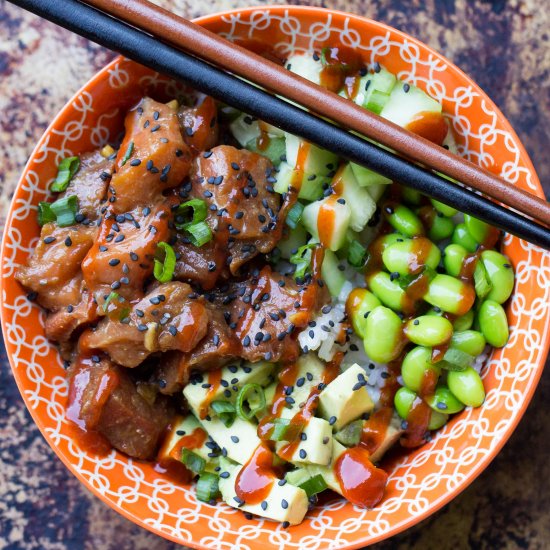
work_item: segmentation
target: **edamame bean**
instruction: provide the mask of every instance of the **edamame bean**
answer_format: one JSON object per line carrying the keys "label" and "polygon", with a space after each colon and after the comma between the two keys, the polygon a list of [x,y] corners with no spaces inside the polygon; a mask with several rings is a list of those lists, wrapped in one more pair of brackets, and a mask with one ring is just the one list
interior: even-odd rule
{"label": "edamame bean", "polygon": [[444,249],[443,256],[443,264],[446,271],[450,276],[457,277],[460,275],[464,260],[468,254],[468,252],[461,244],[450,244]]}
{"label": "edamame bean", "polygon": [[368,278],[368,285],[370,289],[383,304],[394,310],[399,311],[403,310],[403,304],[406,299],[405,292],[392,278],[388,273],[380,271],[374,274]]}
{"label": "edamame bean", "polygon": [[403,200],[411,205],[415,206],[419,206],[422,201],[422,194],[418,191],[408,187],[401,187],[402,196]]}
{"label": "edamame bean", "polygon": [[376,307],[380,306],[381,303],[377,297],[366,289],[364,288],[355,288],[349,295],[346,302],[346,312],[352,323],[353,328],[356,334],[362,338],[364,337],[366,319],[371,311]]}
{"label": "edamame bean", "polygon": [[454,208],[436,200],[430,197],[430,201],[434,208],[444,216],[449,218],[457,214],[458,210]]}
{"label": "edamame bean", "polygon": [[[406,386],[411,390],[416,392],[420,391],[427,376],[433,377],[437,381],[442,371],[438,365],[431,362],[431,349],[421,346],[417,346],[407,353],[403,361],[401,369],[401,375]],[[426,371],[430,371],[428,374]]]}
{"label": "edamame bean", "polygon": [[378,306],[373,309],[367,317],[365,325],[363,342],[365,351],[373,361],[384,363],[394,360],[399,356],[406,342],[403,337],[402,322],[398,315],[388,308],[383,306]]}
{"label": "edamame bean", "polygon": [[452,242],[455,244],[459,244],[463,246],[467,251],[472,253],[476,251],[479,244],[472,236],[468,231],[465,224],[461,223],[456,226],[452,235]]}
{"label": "edamame bean", "polygon": [[[417,397],[416,393],[402,386],[396,393],[394,397],[394,405],[398,414],[402,419],[406,420],[410,410],[414,402]],[[443,426],[448,420],[448,415],[432,409],[430,420],[428,427],[429,430],[434,430]]]}
{"label": "edamame bean", "polygon": [[502,347],[507,343],[509,336],[509,330],[508,323],[505,311],[498,302],[491,300],[487,300],[482,303],[478,313],[478,319],[481,331],[487,342],[494,347]]}
{"label": "edamame bean", "polygon": [[463,315],[456,318],[453,322],[453,327],[454,331],[464,331],[470,329],[473,323],[475,315],[473,309],[471,309]]}
{"label": "edamame bean", "polygon": [[468,214],[464,214],[464,223],[467,230],[470,235],[479,243],[484,243],[489,235],[492,228],[486,223]]}
{"label": "edamame bean", "polygon": [[406,206],[392,202],[387,202],[382,209],[387,220],[398,232],[406,236],[411,237],[423,234],[425,232],[421,221],[415,213]]}
{"label": "edamame bean", "polygon": [[429,239],[422,237],[418,237],[401,242],[397,242],[385,248],[382,257],[385,266],[389,272],[396,272],[401,275],[405,275],[413,273],[418,273],[422,267],[426,265],[435,270],[438,266],[441,256],[440,250]]}
{"label": "edamame bean", "polygon": [[452,371],[448,373],[447,382],[449,388],[454,396],[467,406],[478,407],[482,404],[485,398],[485,392],[482,380],[479,375],[472,367],[469,367],[462,371]]}
{"label": "edamame bean", "polygon": [[442,240],[448,239],[453,233],[455,229],[455,225],[451,219],[444,216],[440,213],[436,213],[434,217],[430,228],[428,232],[428,236],[434,241],[438,242]]}
{"label": "edamame bean", "polygon": [[457,413],[464,409],[464,404],[456,398],[456,397],[447,386],[439,386],[435,391],[434,395],[426,398],[426,401],[431,408],[440,413],[453,414]]}
{"label": "edamame bean", "polygon": [[445,274],[438,274],[429,284],[428,291],[424,298],[430,304],[438,307],[444,311],[450,313],[457,315],[463,315],[467,313],[473,305],[476,296],[473,288],[460,280]]}
{"label": "edamame bean", "polygon": [[513,290],[514,284],[514,272],[510,260],[502,254],[493,250],[487,250],[481,253],[481,260],[486,270],[486,273],[492,287],[486,297],[487,300],[492,300],[501,304],[505,302],[510,296]]}
{"label": "edamame bean", "polygon": [[444,317],[425,315],[408,321],[405,325],[404,332],[407,338],[412,342],[418,345],[427,347],[440,345],[449,341],[453,333],[453,327],[450,321]]}
{"label": "edamame bean", "polygon": [[473,330],[465,330],[454,332],[452,336],[450,346],[474,357],[480,355],[483,351],[486,345],[486,341],[484,337],[480,332]]}

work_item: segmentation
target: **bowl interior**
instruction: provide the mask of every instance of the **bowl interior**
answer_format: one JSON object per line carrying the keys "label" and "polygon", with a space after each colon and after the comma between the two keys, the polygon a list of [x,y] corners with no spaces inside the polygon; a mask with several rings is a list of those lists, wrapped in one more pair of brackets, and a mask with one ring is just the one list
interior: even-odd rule
{"label": "bowl interior", "polygon": [[[516,288],[507,310],[512,332],[507,347],[494,353],[482,371],[488,398],[482,408],[464,410],[423,447],[393,459],[387,465],[391,474],[384,502],[370,512],[334,497],[312,511],[302,525],[285,530],[279,525],[263,520],[246,520],[241,513],[222,504],[214,507],[196,500],[193,487],[177,486],[154,471],[152,467],[114,452],[103,458],[86,455],[74,441],[64,412],[67,392],[61,358],[43,334],[44,312],[26,299],[23,289],[12,279],[17,266],[30,254],[40,233],[35,220],[37,203],[48,198],[47,188],[61,159],[117,140],[123,128],[123,113],[145,93],[164,100],[184,94],[185,87],[120,57],[95,76],[64,108],[41,139],[26,168],[13,199],[2,248],[2,323],[7,350],[17,383],[33,417],[52,448],[77,477],[100,498],[132,520],[165,537],[190,546],[214,548],[352,548],[378,541],[421,520],[465,488],[485,467],[508,438],[526,408],[541,373],[548,345],[550,255],[523,241],[507,236],[504,247],[516,270]],[[283,54],[320,48],[337,43],[359,49],[367,63],[379,62],[402,79],[415,84],[443,103],[445,113],[453,125],[461,153],[519,186],[542,196],[542,191],[528,157],[506,120],[479,88],[449,62],[419,42],[381,24],[346,14],[313,8],[277,7],[234,11],[200,19],[201,24],[231,39],[265,41]]]}

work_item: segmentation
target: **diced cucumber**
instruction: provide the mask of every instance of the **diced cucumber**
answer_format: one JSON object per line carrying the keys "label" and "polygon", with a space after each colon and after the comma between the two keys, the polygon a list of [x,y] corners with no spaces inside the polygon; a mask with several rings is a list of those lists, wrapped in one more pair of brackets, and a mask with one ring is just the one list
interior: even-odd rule
{"label": "diced cucumber", "polygon": [[285,67],[292,72],[299,75],[308,80],[317,84],[320,84],[321,76],[320,76],[323,69],[323,65],[320,58],[314,59],[312,54],[296,54],[289,57],[285,63]]}
{"label": "diced cucumber", "polygon": [[309,174],[315,174],[318,176],[326,176],[336,169],[338,165],[338,157],[334,154],[305,141],[298,137],[291,134],[286,133],[286,156],[288,164],[294,168],[299,164],[300,169]]}
{"label": "diced cucumber", "polygon": [[288,231],[288,235],[276,244],[281,253],[281,257],[288,260],[299,248],[307,243],[308,239],[308,234],[304,227],[300,223],[293,229]]}
{"label": "diced cucumber", "polygon": [[442,108],[441,104],[417,87],[412,85],[402,85],[399,83],[393,88],[388,101],[380,113],[381,116],[402,127],[407,126],[416,115],[421,112],[427,112],[442,113]]}
{"label": "diced cucumber", "polygon": [[270,159],[270,161],[276,166],[280,165],[284,157],[286,149],[286,142],[284,137],[268,137],[268,141],[267,146],[263,149],[258,148],[258,138],[254,138],[246,144],[246,149],[264,156]]}
{"label": "diced cucumber", "polygon": [[311,475],[308,470],[302,467],[299,467],[294,470],[287,472],[285,476],[286,481],[294,486],[299,487],[303,483],[311,479]]}
{"label": "diced cucumber", "polygon": [[232,134],[242,147],[245,147],[250,141],[259,137],[260,133],[259,123],[257,119],[245,113],[241,113],[229,126]]}
{"label": "diced cucumber", "polygon": [[342,373],[325,388],[320,394],[318,412],[325,419],[330,421],[334,429],[338,430],[353,420],[365,413],[372,411],[374,405],[366,388],[366,374],[364,369],[355,363]]}
{"label": "diced cucumber", "polygon": [[[236,495],[235,484],[242,467],[223,461],[222,466],[222,473],[227,472],[229,476],[220,477],[219,488],[223,499],[228,505],[249,513],[280,522],[287,522],[292,525],[301,523],[307,512],[309,503],[306,492],[302,489],[290,483],[280,485],[276,479],[262,503],[254,504],[245,504],[239,505],[235,499]],[[283,501],[287,503],[283,506]]]}
{"label": "diced cucumber", "polygon": [[[221,383],[217,386],[213,395],[210,393],[211,387],[203,387],[203,383],[196,380],[187,384],[184,389],[183,393],[188,402],[191,409],[198,418],[200,415],[200,408],[207,396],[212,401],[221,400],[234,402],[239,389],[248,383],[254,383],[262,385],[267,385],[270,381],[270,376],[274,368],[274,364],[263,361],[254,364],[232,365],[225,366],[221,370],[221,380],[228,381],[228,387],[224,387]],[[223,394],[229,388],[232,394],[229,398]],[[237,392],[231,389],[237,387]]]}
{"label": "diced cucumber", "polygon": [[346,164],[344,168],[339,169],[333,181],[333,187],[344,199],[351,210],[350,227],[355,231],[361,231],[373,215],[376,209],[376,204],[368,192],[367,189],[360,187],[350,164]]}
{"label": "diced cucumber", "polygon": [[346,240],[346,236],[351,220],[351,209],[347,202],[343,203],[336,200],[334,194],[322,200],[314,202],[306,206],[302,214],[302,223],[315,239],[321,242],[327,248],[335,252],[344,245]]}
{"label": "diced cucumber", "polygon": [[354,99],[355,102],[363,107],[379,114],[385,103],[389,98],[389,96],[396,83],[396,77],[384,68],[380,68],[378,72],[368,74],[361,78],[359,86],[359,91]]}
{"label": "diced cucumber", "polygon": [[359,185],[362,187],[368,187],[382,184],[386,185],[392,183],[392,180],[381,175],[367,168],[362,166],[355,163],[350,163],[351,167]]}
{"label": "diced cucumber", "polygon": [[338,267],[339,261],[336,255],[331,250],[325,250],[321,271],[322,277],[332,297],[338,297],[344,285],[347,281],[345,275]]}
{"label": "diced cucumber", "polygon": [[372,199],[377,203],[381,198],[384,194],[388,188],[386,184],[375,184],[367,187],[367,190],[371,196]]}
{"label": "diced cucumber", "polygon": [[283,162],[279,165],[277,173],[273,174],[277,181],[274,185],[274,190],[278,193],[282,194],[288,191],[290,186],[301,188],[297,198],[314,202],[323,196],[324,186],[330,185],[330,179],[305,172],[301,173],[301,180],[299,172],[294,170],[288,163]]}

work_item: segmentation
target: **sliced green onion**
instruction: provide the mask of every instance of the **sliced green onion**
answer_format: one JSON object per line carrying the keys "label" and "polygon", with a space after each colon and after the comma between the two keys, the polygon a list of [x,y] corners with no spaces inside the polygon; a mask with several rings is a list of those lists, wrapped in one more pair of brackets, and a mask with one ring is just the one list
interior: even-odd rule
{"label": "sliced green onion", "polygon": [[445,353],[442,360],[436,363],[447,370],[451,370],[460,371],[465,370],[473,364],[475,357],[458,349],[454,348],[449,348]]}
{"label": "sliced green onion", "polygon": [[206,463],[204,459],[195,453],[188,449],[184,448],[182,451],[182,462],[187,469],[196,474],[201,474],[204,470]]}
{"label": "sliced green onion", "polygon": [[310,267],[312,255],[312,249],[318,245],[315,243],[310,243],[300,247],[295,254],[291,256],[289,262],[297,266],[294,273],[294,278],[304,278],[306,275]]}
{"label": "sliced green onion", "polygon": [[[237,416],[244,420],[250,420],[259,412],[265,409],[266,401],[263,388],[258,384],[249,383],[244,385],[239,391],[237,398],[235,407]],[[247,403],[247,407],[245,409],[245,402]]]}
{"label": "sliced green onion", "polygon": [[363,267],[367,250],[363,245],[356,240],[354,240],[349,244],[348,251],[348,256],[347,254],[348,263],[354,267]]}
{"label": "sliced green onion", "polygon": [[311,475],[306,468],[297,468],[286,473],[285,478],[290,484],[298,487],[305,482],[311,478]]}
{"label": "sliced green onion", "polygon": [[122,159],[121,160],[121,166],[124,166],[126,163],[130,158],[133,152],[134,148],[134,143],[135,142],[131,141],[128,145],[127,149]]}
{"label": "sliced green onion", "polygon": [[213,235],[211,230],[207,223],[203,221],[195,224],[190,225],[186,227],[186,231],[191,242],[194,246],[201,247],[212,239]]}
{"label": "sliced green onion", "polygon": [[286,218],[286,223],[291,229],[295,229],[301,218],[304,209],[304,205],[300,202],[296,202],[289,211]]}
{"label": "sliced green onion", "polygon": [[416,280],[421,276],[427,278],[429,283],[433,280],[437,274],[435,270],[428,266],[424,266],[421,272],[416,274],[403,275],[398,278],[397,281],[400,287],[405,291],[409,285]]}
{"label": "sliced green onion", "polygon": [[299,485],[306,493],[308,498],[314,495],[322,492],[328,488],[328,487],[322,475],[318,474]]}
{"label": "sliced green onion", "polygon": [[360,441],[362,432],[363,424],[362,420],[359,419],[352,422],[347,425],[334,435],[335,439],[343,445],[347,447],[352,447],[358,445]]}
{"label": "sliced green onion", "polygon": [[41,227],[47,223],[56,221],[56,216],[51,209],[51,204],[47,202],[39,202],[38,207],[38,223]]}
{"label": "sliced green onion", "polygon": [[56,217],[56,222],[59,227],[65,227],[73,225],[77,222],[75,217],[78,211],[78,200],[76,196],[72,195],[58,200],[50,204],[50,209]]}
{"label": "sliced green onion", "polygon": [[477,261],[475,268],[474,275],[474,281],[475,291],[478,297],[482,299],[486,297],[492,289],[492,285],[489,280],[488,276],[487,271],[482,261]]}
{"label": "sliced green onion", "polygon": [[232,403],[225,401],[213,401],[210,405],[211,408],[225,426],[229,428],[233,423],[235,419],[236,414],[235,407]]}
{"label": "sliced green onion", "polygon": [[154,260],[154,276],[159,282],[164,283],[168,282],[172,280],[176,264],[176,255],[174,249],[167,242],[159,242],[157,246],[157,253],[159,250],[164,252],[164,260],[162,261],[156,258]]}
{"label": "sliced green onion", "polygon": [[[180,204],[176,212],[176,227],[181,230],[185,230],[189,226],[205,220],[207,216],[207,206],[205,201],[201,199],[192,199],[184,203]],[[191,219],[188,219],[190,214],[189,209],[191,209]]]}
{"label": "sliced green onion", "polygon": [[293,422],[289,419],[279,418],[275,418],[271,421],[274,427],[269,435],[269,440],[274,441],[292,441],[296,440],[306,427],[306,422]]}
{"label": "sliced green onion", "polygon": [[68,157],[62,160],[58,166],[58,172],[56,178],[49,189],[54,192],[60,192],[65,191],[70,181],[80,167],[80,160],[78,156],[71,157]]}
{"label": "sliced green onion", "polygon": [[196,491],[197,499],[204,502],[209,502],[218,498],[220,494],[219,487],[219,477],[212,473],[203,473],[198,479],[196,487]]}
{"label": "sliced green onion", "polygon": [[112,290],[104,302],[102,308],[104,312],[107,312],[108,308],[110,304],[113,300],[118,299],[120,298],[118,293]]}

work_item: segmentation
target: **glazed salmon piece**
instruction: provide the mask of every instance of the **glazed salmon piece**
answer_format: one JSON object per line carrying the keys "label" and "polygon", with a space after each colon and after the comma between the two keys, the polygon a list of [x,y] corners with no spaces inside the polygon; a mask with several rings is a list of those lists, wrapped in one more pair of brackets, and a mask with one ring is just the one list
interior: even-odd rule
{"label": "glazed salmon piece", "polygon": [[167,105],[157,102],[150,98],[144,98],[137,107],[128,112],[125,121],[125,136],[117,155],[114,174],[111,181],[111,195],[109,199],[113,209],[117,213],[127,212],[138,206],[150,206],[162,198],[162,192],[179,185],[188,174],[191,162],[191,152],[182,137],[176,111]]}
{"label": "glazed salmon piece", "polygon": [[202,151],[208,150],[214,147],[218,141],[219,133],[219,129],[217,119],[217,109],[216,104],[213,98],[207,96],[198,107],[190,107],[182,106],[178,111],[178,118],[180,122],[183,139],[190,148],[193,154],[196,155]]}

